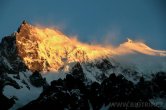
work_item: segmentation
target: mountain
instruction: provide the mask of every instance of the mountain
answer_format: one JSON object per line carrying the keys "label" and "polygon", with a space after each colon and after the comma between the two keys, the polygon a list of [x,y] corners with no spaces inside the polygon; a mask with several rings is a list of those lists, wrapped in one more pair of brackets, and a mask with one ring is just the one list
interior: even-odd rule
{"label": "mountain", "polygon": [[70,109],[82,109],[80,110],[89,109],[100,110],[107,109],[114,109],[116,110],[125,109],[129,110],[134,108],[139,110],[146,109],[158,110],[166,108],[165,102],[166,100],[166,90],[164,86],[166,83],[166,51],[156,50],[151,48],[144,43],[139,41],[133,41],[130,39],[126,42],[116,47],[109,45],[92,45],[79,42],[76,38],[66,36],[63,33],[56,29],[36,26],[31,25],[24,20],[17,31],[9,36],[3,38],[0,44],[0,97],[0,109],[4,110],[8,109],[13,110],[17,109],[21,110],[40,109]]}

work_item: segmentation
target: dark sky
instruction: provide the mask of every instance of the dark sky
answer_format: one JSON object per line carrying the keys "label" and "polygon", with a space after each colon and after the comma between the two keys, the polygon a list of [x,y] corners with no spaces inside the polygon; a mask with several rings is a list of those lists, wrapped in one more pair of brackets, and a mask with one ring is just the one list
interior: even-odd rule
{"label": "dark sky", "polygon": [[127,37],[128,37],[134,40],[143,40],[149,45],[153,48],[158,49],[166,50],[166,4],[165,0],[0,0],[0,38],[6,35],[8,35],[17,30],[18,27],[23,20],[27,20],[30,24],[38,24],[46,26],[54,26],[60,28],[65,34],[73,36],[77,36],[81,41],[85,42],[89,42],[110,43],[116,45],[125,41]]}

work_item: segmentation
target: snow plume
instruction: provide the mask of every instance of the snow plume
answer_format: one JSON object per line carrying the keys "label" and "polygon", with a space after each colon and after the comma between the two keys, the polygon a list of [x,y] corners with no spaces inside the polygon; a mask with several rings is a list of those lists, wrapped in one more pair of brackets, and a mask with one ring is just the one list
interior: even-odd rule
{"label": "snow plume", "polygon": [[[87,62],[98,59],[103,58],[112,58],[114,57],[118,61],[123,63],[124,62],[130,62],[130,60],[132,60],[131,62],[136,64],[138,64],[134,62],[140,62],[140,64],[138,65],[146,64],[145,62],[149,62],[150,60],[150,66],[152,62],[154,66],[155,64],[159,69],[166,67],[165,63],[166,55],[166,51],[156,50],[151,48],[144,43],[139,41],[133,41],[129,38],[128,41],[121,44],[117,47],[113,47],[111,44],[103,46],[101,45],[91,45],[83,43],[74,38],[69,37],[58,30],[56,29],[39,27],[37,26],[33,26],[27,23],[23,23],[20,27],[18,32],[16,34],[16,44],[18,49],[18,53],[19,55],[23,60],[29,69],[33,71],[37,70],[40,71],[57,71],[62,69],[68,64],[74,62]],[[161,67],[157,64],[160,63],[165,66]]]}
{"label": "snow plume", "polygon": [[130,68],[134,68],[141,73],[147,74],[148,73],[155,73],[161,71],[166,71],[166,51],[160,50],[156,50],[151,48],[144,43],[139,41],[133,41],[130,39],[128,39],[128,41],[120,45],[119,47],[115,48],[115,50],[117,53],[118,54],[114,56],[114,59],[120,63],[124,66]]}
{"label": "snow plume", "polygon": [[136,52],[139,53],[152,56],[166,56],[166,51],[158,50],[153,49],[148,46],[144,43],[140,41],[133,41],[130,39],[128,39],[128,41],[124,43],[120,44],[121,45],[117,48],[116,48],[115,52],[116,50],[118,54],[123,54],[121,55],[125,54],[136,53]]}

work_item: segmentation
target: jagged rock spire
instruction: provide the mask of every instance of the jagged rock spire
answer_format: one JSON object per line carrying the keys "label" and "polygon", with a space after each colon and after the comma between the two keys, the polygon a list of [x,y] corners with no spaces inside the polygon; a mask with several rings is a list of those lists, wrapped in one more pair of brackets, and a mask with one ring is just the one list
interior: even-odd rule
{"label": "jagged rock spire", "polygon": [[29,23],[25,20],[23,20],[22,24],[27,24]]}
{"label": "jagged rock spire", "polygon": [[29,23],[25,20],[23,20],[21,24],[17,30],[18,34],[19,33],[22,26],[26,24],[27,24]]}

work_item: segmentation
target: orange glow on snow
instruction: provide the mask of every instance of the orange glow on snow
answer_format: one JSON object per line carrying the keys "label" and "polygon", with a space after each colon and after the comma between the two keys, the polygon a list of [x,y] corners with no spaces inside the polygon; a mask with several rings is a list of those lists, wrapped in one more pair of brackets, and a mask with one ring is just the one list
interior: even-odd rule
{"label": "orange glow on snow", "polygon": [[76,38],[70,38],[59,31],[55,29],[48,28],[44,28],[32,26],[26,23],[27,24],[22,24],[21,27],[20,31],[16,35],[16,47],[17,45],[19,55],[23,60],[29,69],[33,71],[37,70],[40,71],[54,71],[58,70],[63,67],[63,65],[73,62],[82,62],[91,61],[97,59],[101,57],[103,58],[110,57],[113,55],[121,55],[130,53],[134,53],[135,51],[139,52],[143,54],[152,55],[162,56],[166,56],[166,52],[152,49],[143,43],[139,42],[135,42],[131,40],[122,44],[118,47],[113,49],[111,45],[109,45],[106,47],[99,45],[91,45],[79,42]]}

